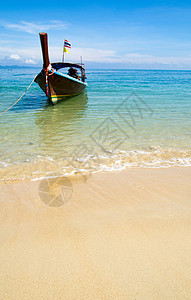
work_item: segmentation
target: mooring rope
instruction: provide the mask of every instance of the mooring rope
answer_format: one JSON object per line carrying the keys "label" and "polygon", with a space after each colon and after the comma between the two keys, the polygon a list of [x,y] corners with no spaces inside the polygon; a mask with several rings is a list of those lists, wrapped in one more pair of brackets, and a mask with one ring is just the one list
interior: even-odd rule
{"label": "mooring rope", "polygon": [[19,98],[19,99],[14,102],[11,106],[4,111],[0,113],[0,116],[5,113],[9,110],[15,105],[19,102],[26,93],[33,83],[36,77],[37,76],[35,76],[30,84],[25,91]]}

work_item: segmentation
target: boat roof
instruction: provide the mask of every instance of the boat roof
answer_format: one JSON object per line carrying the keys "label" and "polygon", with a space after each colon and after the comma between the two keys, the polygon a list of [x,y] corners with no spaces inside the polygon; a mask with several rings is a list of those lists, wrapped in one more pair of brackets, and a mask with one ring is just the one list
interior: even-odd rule
{"label": "boat roof", "polygon": [[60,68],[65,68],[69,67],[78,68],[82,70],[82,69],[86,69],[81,65],[73,63],[68,63],[58,62],[56,63],[51,63],[52,67],[57,70],[62,69]]}

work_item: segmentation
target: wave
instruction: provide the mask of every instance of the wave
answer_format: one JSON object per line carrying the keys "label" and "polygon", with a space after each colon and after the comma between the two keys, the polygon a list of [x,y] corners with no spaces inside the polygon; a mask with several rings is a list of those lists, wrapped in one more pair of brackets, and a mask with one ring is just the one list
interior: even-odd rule
{"label": "wave", "polygon": [[128,168],[155,168],[179,166],[191,166],[191,150],[180,150],[171,148],[151,147],[146,150],[132,150],[126,151],[118,150],[113,153],[107,153],[104,155],[88,155],[84,157],[78,157],[74,156],[56,160],[51,157],[47,157],[38,156],[35,160],[23,163],[17,163],[11,164],[1,162],[0,169],[0,177],[1,182],[25,180],[34,180],[46,177],[67,176],[82,174],[82,175],[96,172],[107,171],[117,171],[124,170]]}

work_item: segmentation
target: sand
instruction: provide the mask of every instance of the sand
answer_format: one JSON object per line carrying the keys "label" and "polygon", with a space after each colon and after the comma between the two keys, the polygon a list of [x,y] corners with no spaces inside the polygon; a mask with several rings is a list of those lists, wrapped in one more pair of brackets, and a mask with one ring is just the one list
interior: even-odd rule
{"label": "sand", "polygon": [[46,203],[46,196],[39,198],[39,183],[42,191],[42,181],[28,182],[0,185],[0,268],[0,299],[97,299],[190,299],[191,291],[191,167],[161,169],[134,169],[112,173],[98,173],[90,176],[85,182],[84,178],[75,179],[71,181],[73,192],[71,197],[71,186],[67,183],[69,196],[64,201],[60,207],[51,207]]}

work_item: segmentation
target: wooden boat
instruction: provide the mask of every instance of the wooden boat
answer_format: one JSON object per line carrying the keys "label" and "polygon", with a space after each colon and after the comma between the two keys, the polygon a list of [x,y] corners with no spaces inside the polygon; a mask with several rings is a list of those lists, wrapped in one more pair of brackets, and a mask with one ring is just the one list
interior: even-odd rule
{"label": "wooden boat", "polygon": [[[87,85],[85,81],[86,76],[85,75],[85,69],[83,64],[66,63],[62,62],[54,63],[50,64],[48,50],[48,42],[47,33],[39,33],[40,37],[42,51],[43,59],[43,68],[40,73],[36,76],[35,81],[45,93],[46,95],[51,101],[54,104],[61,100],[69,98],[80,94],[83,92]],[[63,69],[64,68],[69,68],[69,74],[64,74],[57,70]],[[77,69],[81,70],[81,76],[77,75]]]}

